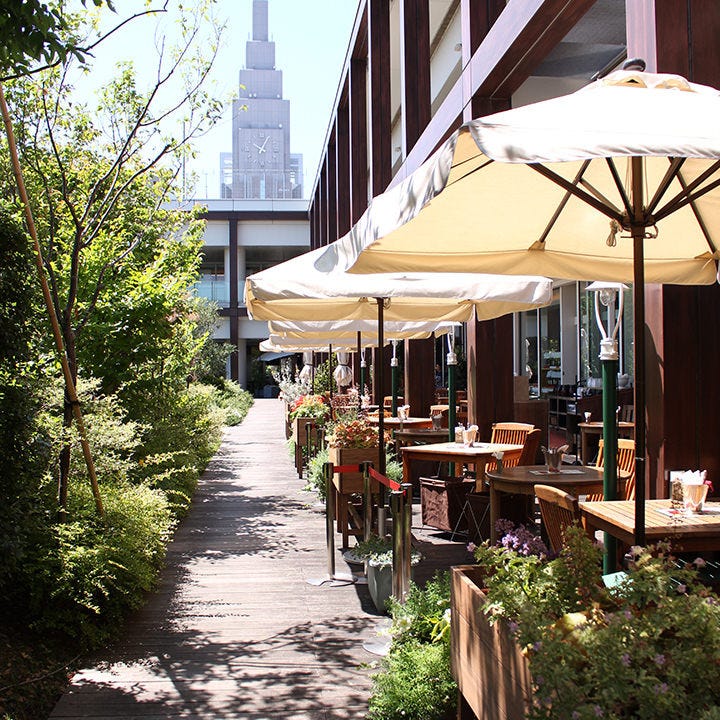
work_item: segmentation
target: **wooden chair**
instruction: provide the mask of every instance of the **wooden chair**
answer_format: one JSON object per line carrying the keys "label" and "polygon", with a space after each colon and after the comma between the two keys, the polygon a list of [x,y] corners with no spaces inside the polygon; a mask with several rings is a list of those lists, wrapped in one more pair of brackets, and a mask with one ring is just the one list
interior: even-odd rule
{"label": "wooden chair", "polygon": [[[501,422],[493,424],[490,442],[507,444],[524,445],[529,434],[536,427],[532,424],[513,422]],[[503,461],[504,467],[510,467],[517,466],[522,456],[522,453],[514,456],[509,455]],[[493,470],[497,467],[496,460],[487,462],[486,469]],[[539,443],[539,435],[536,442]],[[535,464],[533,463],[521,463],[524,464]],[[536,444],[535,451],[538,449]]]}
{"label": "wooden chair", "polygon": [[551,548],[555,553],[559,553],[562,547],[563,533],[567,527],[576,523],[581,524],[581,517],[577,497],[552,486],[539,484],[534,486],[534,491],[539,503],[542,520]]}
{"label": "wooden chair", "polygon": [[[628,500],[633,500],[635,496],[635,440],[624,438],[618,438],[617,469],[628,475],[624,482],[622,496],[617,499]],[[599,444],[598,456],[595,467],[604,468],[604,440],[600,439]],[[594,493],[587,496],[586,501],[599,501],[603,500],[603,493]]]}
{"label": "wooden chair", "polygon": [[624,405],[621,407],[620,418],[619,416],[620,421],[625,422],[634,422],[635,416],[634,409],[634,405]]}
{"label": "wooden chair", "polygon": [[538,448],[540,444],[541,435],[541,431],[538,427],[529,431],[525,439],[521,453],[518,460],[517,465],[521,466],[526,465],[535,465]]}

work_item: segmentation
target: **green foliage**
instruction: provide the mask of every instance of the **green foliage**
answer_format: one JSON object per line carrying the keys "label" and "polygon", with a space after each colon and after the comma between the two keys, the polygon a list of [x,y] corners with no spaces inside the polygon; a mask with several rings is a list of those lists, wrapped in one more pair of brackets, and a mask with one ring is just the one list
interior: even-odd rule
{"label": "green foliage", "polygon": [[37,557],[32,588],[33,626],[38,630],[79,636],[91,643],[103,639],[130,609],[138,607],[143,602],[143,594],[153,587],[165,554],[165,548],[173,523],[167,500],[162,493],[145,486],[134,486],[123,481],[103,486],[106,515],[103,521],[97,518],[88,485],[84,482],[73,487],[70,506],[71,522],[53,525],[54,544]]}
{"label": "green foliage", "polygon": [[455,716],[457,687],[451,673],[449,620],[450,604],[450,585],[449,572],[439,573],[422,589],[412,582],[404,605],[391,597],[388,606],[393,619],[391,630],[392,642],[388,655],[382,660],[380,672],[373,676],[373,690],[369,706],[368,720],[452,720]]}
{"label": "green foliage", "polygon": [[[200,338],[201,342],[192,361],[192,381],[215,385],[222,389],[226,389],[225,378],[227,360],[233,351],[233,345],[229,343],[214,341],[212,335],[219,323],[218,305],[207,298],[197,297],[193,303],[194,319],[195,325],[193,333],[195,337]],[[242,418],[235,423],[225,423],[228,424],[237,424]]]}
{"label": "green foliage", "polygon": [[[67,17],[61,6],[49,5],[42,0],[1,0],[0,5],[0,36],[4,39],[0,49],[0,68],[4,74],[20,74],[29,72],[34,63],[40,61],[49,64],[64,60],[71,54],[83,61],[85,53],[71,33]],[[104,3],[113,10],[112,2],[108,0],[93,0],[93,4],[98,7]],[[83,7],[87,5],[87,0],[82,0]]]}
{"label": "green foliage", "polygon": [[720,662],[720,600],[700,583],[692,564],[680,568],[664,547],[636,550],[635,561],[625,580],[616,588],[606,589],[601,582],[598,550],[579,527],[565,532],[565,545],[558,559],[546,562],[508,550],[482,553],[481,563],[487,573],[488,601],[484,609],[491,622],[507,621],[520,646],[527,648],[534,685],[533,704],[528,717],[532,719],[575,720],[600,717],[614,719],[696,716],[720,704],[720,693],[713,680]]}
{"label": "green foliage", "polygon": [[422,642],[435,642],[438,637],[446,635],[449,631],[450,593],[450,574],[446,571],[440,572],[422,588],[412,582],[404,604],[400,603],[392,596],[389,601],[389,611],[393,618],[393,642],[398,643],[412,639]]}
{"label": "green foliage", "polygon": [[239,425],[245,418],[254,401],[252,395],[247,391],[242,388],[235,382],[230,380],[222,379],[218,384],[211,398],[214,405],[221,409],[224,413],[223,424],[229,426]]}
{"label": "green foliage", "polygon": [[333,355],[317,365],[315,369],[314,380],[314,391],[317,393],[329,393],[334,386],[334,381],[332,374],[337,364],[337,358],[333,352]]}
{"label": "green foliage", "polygon": [[307,482],[304,489],[316,492],[320,500],[325,501],[326,497],[326,485],[324,473],[324,465],[329,462],[329,451],[326,447],[318,450],[314,456],[309,461],[307,465],[306,476]]}

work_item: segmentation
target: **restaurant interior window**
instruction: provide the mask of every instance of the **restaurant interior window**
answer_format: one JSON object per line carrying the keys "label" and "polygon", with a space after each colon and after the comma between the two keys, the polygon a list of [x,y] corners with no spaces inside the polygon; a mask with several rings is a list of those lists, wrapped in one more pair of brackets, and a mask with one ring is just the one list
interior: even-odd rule
{"label": "restaurant interior window", "polygon": [[560,300],[559,289],[554,289],[553,294],[553,300],[551,304],[539,310],[540,354],[540,396],[557,394],[562,379],[561,366],[561,345]]}

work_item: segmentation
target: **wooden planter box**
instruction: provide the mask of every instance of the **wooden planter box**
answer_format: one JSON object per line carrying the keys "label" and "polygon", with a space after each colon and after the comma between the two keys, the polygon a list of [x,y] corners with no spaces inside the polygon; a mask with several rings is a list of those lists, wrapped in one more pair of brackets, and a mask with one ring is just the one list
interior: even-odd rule
{"label": "wooden planter box", "polygon": [[[353,472],[349,473],[333,473],[333,483],[336,490],[336,515],[337,531],[342,533],[343,548],[349,545],[349,538],[351,534],[362,538],[364,534],[363,520],[360,513],[353,503],[351,496],[356,493],[362,493],[364,489],[364,481],[362,472]],[[376,447],[369,448],[329,448],[329,462],[336,466],[355,465],[365,461],[374,462],[374,467],[378,468],[380,448]],[[372,481],[372,492],[376,494],[379,490],[377,481]]]}
{"label": "wooden planter box", "polygon": [[451,655],[452,671],[459,688],[459,707],[458,718],[469,720],[476,717],[485,720],[523,720],[530,705],[532,687],[528,661],[503,623],[490,625],[480,610],[485,601],[485,596],[480,587],[481,579],[480,569],[476,566],[457,566],[452,568],[451,583]]}
{"label": "wooden planter box", "polygon": [[[329,448],[329,462],[336,466],[349,465],[356,465],[362,462],[371,461],[377,469],[379,465],[379,447],[370,448]],[[340,494],[363,493],[363,476],[361,472],[354,473],[334,473],[333,481]],[[377,491],[377,482],[375,482],[373,491]]]}

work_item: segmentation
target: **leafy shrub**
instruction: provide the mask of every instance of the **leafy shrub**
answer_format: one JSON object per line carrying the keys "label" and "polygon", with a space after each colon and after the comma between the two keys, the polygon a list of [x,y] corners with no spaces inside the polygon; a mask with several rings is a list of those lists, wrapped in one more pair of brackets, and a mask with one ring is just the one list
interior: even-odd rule
{"label": "leafy shrub", "polygon": [[153,587],[165,554],[165,547],[173,526],[171,513],[163,493],[144,486],[133,486],[125,481],[103,486],[105,518],[97,518],[89,487],[85,484],[72,484],[69,506],[71,521],[53,526],[54,546],[45,548],[37,557],[32,586],[33,625],[35,629],[76,636],[92,644],[102,640],[126,612],[141,605],[145,593]]}
{"label": "leafy shrub", "polygon": [[391,630],[392,640],[390,651],[381,664],[381,670],[373,676],[373,690],[369,707],[368,720],[450,720],[455,717],[457,687],[451,673],[450,662],[450,577],[448,572],[438,574],[422,588],[412,583],[404,605],[391,597],[387,604],[393,619]]}
{"label": "leafy shrub", "polygon": [[412,640],[395,647],[382,661],[383,671],[373,676],[373,692],[369,705],[368,720],[452,720],[455,716],[457,688],[450,671],[449,643],[424,643]]}
{"label": "leafy shrub", "polygon": [[309,491],[315,491],[320,499],[325,502],[326,496],[326,486],[323,467],[325,463],[329,462],[329,449],[320,449],[310,460],[307,465],[307,471],[306,475],[307,481],[305,489]]}
{"label": "leafy shrub", "polygon": [[212,403],[225,412],[223,422],[225,426],[232,426],[240,424],[243,421],[254,401],[252,394],[240,387],[236,382],[228,380],[222,380],[219,387],[212,393]]}

